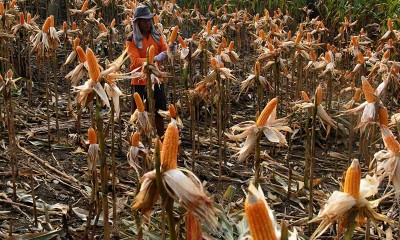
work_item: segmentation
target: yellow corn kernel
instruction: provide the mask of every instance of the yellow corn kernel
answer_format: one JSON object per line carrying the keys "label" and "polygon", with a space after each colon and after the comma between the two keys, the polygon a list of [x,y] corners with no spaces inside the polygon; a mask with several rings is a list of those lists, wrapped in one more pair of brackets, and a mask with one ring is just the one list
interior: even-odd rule
{"label": "yellow corn kernel", "polygon": [[253,240],[277,240],[274,227],[272,222],[266,205],[264,201],[256,195],[250,192],[245,201],[245,215],[247,219],[250,230],[250,233]]}
{"label": "yellow corn kernel", "polygon": [[323,86],[319,85],[316,90],[316,104],[319,105],[321,104],[323,97],[322,87]]}
{"label": "yellow corn kernel", "polygon": [[144,112],[145,108],[141,97],[140,96],[136,91],[133,95],[135,101],[136,107],[139,112]]}
{"label": "yellow corn kernel", "polygon": [[149,64],[150,63],[154,63],[155,49],[153,45],[151,45],[148,49]]}
{"label": "yellow corn kernel", "polygon": [[137,147],[139,146],[139,142],[140,134],[139,132],[136,132],[132,134],[131,137],[131,146]]}
{"label": "yellow corn kernel", "polygon": [[304,101],[310,102],[310,100],[306,92],[302,91],[301,90],[301,94]]}
{"label": "yellow corn kernel", "polygon": [[176,169],[177,167],[178,146],[179,136],[179,132],[176,123],[172,122],[170,123],[169,123],[165,133],[162,150],[161,153],[161,164],[163,172],[167,171],[171,169]]}
{"label": "yellow corn kernel", "polygon": [[51,19],[49,16],[45,21],[42,27],[42,31],[46,33],[48,33],[50,28],[51,20]]}
{"label": "yellow corn kernel", "polygon": [[373,87],[372,87],[367,79],[364,79],[362,83],[362,89],[367,102],[372,103],[376,102],[375,101],[375,97],[374,95],[375,91]]}
{"label": "yellow corn kernel", "polygon": [[176,118],[177,114],[177,112],[175,106],[173,104],[169,104],[168,109],[169,109],[169,113],[171,118]]}
{"label": "yellow corn kernel", "polygon": [[85,1],[82,6],[81,8],[81,12],[84,13],[87,9],[89,1],[90,0],[85,0]]}
{"label": "yellow corn kernel", "polygon": [[102,32],[107,32],[108,31],[105,25],[103,24],[105,23],[101,23],[100,26],[99,26]]}
{"label": "yellow corn kernel", "polygon": [[261,113],[258,118],[256,122],[256,126],[259,127],[261,127],[265,125],[269,117],[273,111],[276,107],[278,102],[278,98],[276,97],[271,100],[270,100]]}
{"label": "yellow corn kernel", "polygon": [[180,44],[183,49],[187,48],[187,47],[186,43],[180,35],[178,36],[178,40]]}
{"label": "yellow corn kernel", "polygon": [[233,51],[234,45],[234,41],[231,41],[229,45],[228,50],[229,52]]}
{"label": "yellow corn kernel", "polygon": [[388,126],[388,113],[386,108],[384,107],[380,107],[379,110],[379,119],[380,125]]}
{"label": "yellow corn kernel", "polygon": [[78,55],[80,62],[82,63],[86,62],[86,56],[84,50],[78,45],[75,49],[75,50]]}
{"label": "yellow corn kernel", "polygon": [[89,144],[96,144],[97,142],[97,137],[96,132],[93,128],[89,128],[88,131],[88,136]]}
{"label": "yellow corn kernel", "polygon": [[89,73],[89,77],[94,81],[98,81],[100,77],[101,72],[96,58],[93,51],[90,48],[86,50],[86,58],[88,63]]}
{"label": "yellow corn kernel", "polygon": [[361,88],[356,88],[356,90],[353,97],[353,99],[356,103],[358,101],[361,95]]}
{"label": "yellow corn kernel", "polygon": [[346,172],[344,186],[343,191],[348,194],[352,196],[356,199],[360,198],[359,197],[360,188],[361,174],[361,167],[358,160],[354,158],[350,166],[347,170]]}

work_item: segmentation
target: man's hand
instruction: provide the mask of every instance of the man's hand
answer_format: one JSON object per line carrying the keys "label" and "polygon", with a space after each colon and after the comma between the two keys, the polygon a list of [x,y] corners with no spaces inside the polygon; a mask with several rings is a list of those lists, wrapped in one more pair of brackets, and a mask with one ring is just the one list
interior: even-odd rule
{"label": "man's hand", "polygon": [[154,57],[154,61],[161,62],[159,61],[164,61],[166,59],[167,55],[165,51],[158,54],[158,55]]}

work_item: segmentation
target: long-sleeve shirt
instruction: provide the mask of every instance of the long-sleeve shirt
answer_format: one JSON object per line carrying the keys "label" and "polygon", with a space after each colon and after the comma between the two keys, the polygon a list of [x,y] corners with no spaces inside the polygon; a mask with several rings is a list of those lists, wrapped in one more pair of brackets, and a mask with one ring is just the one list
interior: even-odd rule
{"label": "long-sleeve shirt", "polygon": [[[155,49],[155,56],[164,51],[167,51],[167,45],[165,40],[162,35],[161,37],[160,35],[160,40],[158,44],[153,38],[151,34],[150,33],[148,38],[144,37],[143,36],[142,43],[142,49],[139,49],[135,44],[133,39],[129,38],[126,42],[126,44],[130,58],[131,63],[130,66],[130,70],[133,70],[137,68],[142,66],[143,62],[146,62],[146,52],[147,48],[153,45]],[[130,81],[132,85],[146,85],[146,79],[144,78],[134,78]],[[159,80],[162,81],[162,79]]]}

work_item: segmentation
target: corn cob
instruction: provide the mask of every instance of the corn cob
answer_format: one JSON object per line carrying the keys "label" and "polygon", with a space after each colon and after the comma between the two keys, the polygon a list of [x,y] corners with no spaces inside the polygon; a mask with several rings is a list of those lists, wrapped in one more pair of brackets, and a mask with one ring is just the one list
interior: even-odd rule
{"label": "corn cob", "polygon": [[73,22],[71,28],[71,30],[77,30],[77,26],[76,22]]}
{"label": "corn cob", "polygon": [[287,40],[291,40],[292,36],[292,32],[289,30],[287,34]]}
{"label": "corn cob", "polygon": [[179,27],[177,26],[175,26],[172,31],[171,35],[169,39],[169,42],[174,42],[176,40],[178,33]]}
{"label": "corn cob", "polygon": [[264,41],[266,38],[265,31],[261,29],[259,32],[259,35],[260,39]]}
{"label": "corn cob", "polygon": [[50,15],[50,27],[55,27],[55,23],[54,16],[52,15]]}
{"label": "corn cob", "polygon": [[380,107],[379,110],[379,119],[380,125],[387,126],[388,126],[388,113],[386,108],[384,107]]}
{"label": "corn cob", "polygon": [[169,108],[170,117],[172,118],[176,118],[177,114],[175,106],[173,104],[169,104],[168,108]]}
{"label": "corn cob", "polygon": [[27,15],[26,21],[29,25],[31,21],[31,15],[32,14],[28,13],[27,14]]}
{"label": "corn cob", "polygon": [[361,95],[361,90],[362,92],[361,88],[356,88],[356,90],[352,99],[356,102],[357,101],[358,101]]}
{"label": "corn cob", "polygon": [[97,137],[96,132],[93,128],[89,128],[88,131],[88,136],[89,144],[96,144],[97,142]]}
{"label": "corn cob", "polygon": [[211,60],[211,65],[214,70],[217,69],[218,66],[216,58],[212,57]]}
{"label": "corn cob", "polygon": [[277,239],[273,225],[266,205],[264,201],[255,194],[250,191],[245,201],[245,215],[247,219],[250,230],[250,233],[253,240],[273,240]]}
{"label": "corn cob", "polygon": [[365,60],[361,52],[358,52],[357,54],[357,58],[359,63],[364,64],[365,62]]}
{"label": "corn cob", "polygon": [[217,55],[221,55],[222,51],[222,42],[218,47],[216,54]]}
{"label": "corn cob", "polygon": [[229,45],[228,50],[229,52],[233,51],[234,45],[234,41],[231,41]]}
{"label": "corn cob", "polygon": [[148,50],[149,62],[150,63],[154,63],[154,61],[155,49],[153,45],[151,45]]}
{"label": "corn cob", "polygon": [[200,221],[192,214],[189,211],[186,216],[186,240],[202,240],[202,230]]}
{"label": "corn cob", "polygon": [[42,27],[42,32],[48,33],[50,28],[51,20],[49,16],[45,21]]}
{"label": "corn cob", "polygon": [[297,34],[297,35],[294,43],[297,44],[299,44],[302,38],[302,34],[300,33]]}
{"label": "corn cob", "polygon": [[85,1],[82,6],[81,8],[81,12],[84,13],[87,9],[89,1],[90,0],[85,0]]}
{"label": "corn cob", "polygon": [[261,113],[258,118],[256,122],[256,126],[259,127],[261,127],[265,125],[266,124],[269,117],[273,111],[276,107],[278,102],[278,98],[277,97],[270,100]]}
{"label": "corn cob", "polygon": [[92,50],[90,48],[86,50],[86,58],[88,63],[89,73],[90,78],[94,81],[98,81],[100,77],[101,72],[96,58]]}
{"label": "corn cob", "polygon": [[75,50],[78,55],[80,62],[82,63],[86,62],[86,56],[84,50],[78,45],[75,49]]}
{"label": "corn cob", "polygon": [[182,48],[185,49],[187,47],[186,43],[180,35],[178,36],[178,40]]}
{"label": "corn cob", "polygon": [[381,126],[381,131],[383,140],[387,149],[392,152],[396,153],[400,152],[400,144],[395,138],[393,134],[389,129],[389,128],[385,126]]}
{"label": "corn cob", "polygon": [[367,102],[372,103],[376,102],[375,101],[375,99],[374,95],[375,91],[373,87],[370,84],[367,79],[364,79],[362,83],[362,89]]}
{"label": "corn cob", "polygon": [[207,23],[206,30],[207,36],[210,36],[211,34],[211,21],[208,21]]}
{"label": "corn cob", "polygon": [[107,32],[108,31],[105,25],[103,24],[105,23],[101,23],[100,26],[99,26],[102,32]]}
{"label": "corn cob", "polygon": [[301,90],[301,94],[304,101],[310,102],[310,100],[306,92],[302,91]]}
{"label": "corn cob", "polygon": [[161,153],[161,163],[163,172],[168,171],[168,170],[177,168],[178,145],[179,137],[179,132],[176,123],[172,122],[170,123],[169,123],[165,133],[162,150]]}
{"label": "corn cob", "polygon": [[22,26],[25,22],[24,16],[23,12],[20,12],[19,15],[20,23]]}
{"label": "corn cob", "polygon": [[260,75],[260,62],[258,61],[256,61],[254,68],[254,75],[257,77],[261,76]]}
{"label": "corn cob", "polygon": [[5,11],[3,2],[0,2],[0,15],[4,15]]}
{"label": "corn cob", "polygon": [[391,18],[388,18],[387,22],[388,28],[389,31],[393,31],[393,24]]}
{"label": "corn cob", "polygon": [[361,174],[361,167],[357,159],[353,159],[353,160],[349,168],[347,169],[345,179],[343,191],[348,194],[352,196],[356,199],[360,198],[359,197],[360,188]]}
{"label": "corn cob", "polygon": [[225,37],[222,37],[221,43],[224,48],[227,46],[227,41]]}
{"label": "corn cob", "polygon": [[137,147],[139,146],[139,142],[140,134],[139,132],[136,132],[132,134],[131,137],[131,146]]}
{"label": "corn cob", "polygon": [[64,33],[67,32],[68,28],[67,22],[65,21],[63,21],[63,31]]}
{"label": "corn cob", "polygon": [[73,42],[73,50],[76,51],[76,49],[80,44],[80,38],[78,37],[76,37]]}
{"label": "corn cob", "polygon": [[14,0],[10,3],[9,8],[9,9],[13,9],[15,5],[16,1],[17,0]]}
{"label": "corn cob", "polygon": [[320,84],[317,88],[316,93],[316,104],[319,105],[321,104],[323,97],[322,87]]}
{"label": "corn cob", "polygon": [[116,19],[114,18],[110,24],[110,27],[113,28],[115,27],[116,23]]}
{"label": "corn cob", "polygon": [[144,106],[142,99],[138,93],[136,91],[133,95],[135,101],[136,107],[139,112],[144,112],[145,109]]}

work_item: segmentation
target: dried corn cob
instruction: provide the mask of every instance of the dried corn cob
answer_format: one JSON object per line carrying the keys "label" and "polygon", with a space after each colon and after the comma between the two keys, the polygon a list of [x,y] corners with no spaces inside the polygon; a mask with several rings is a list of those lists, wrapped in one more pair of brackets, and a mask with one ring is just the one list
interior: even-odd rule
{"label": "dried corn cob", "polygon": [[168,171],[168,170],[177,168],[178,145],[179,139],[179,132],[176,123],[172,122],[170,123],[169,123],[165,133],[162,150],[161,153],[161,163],[163,172]]}
{"label": "dried corn cob", "polygon": [[93,128],[89,128],[88,131],[88,136],[89,144],[96,144],[97,142],[97,137],[96,132]]}
{"label": "dried corn cob", "polygon": [[344,192],[352,196],[356,199],[360,198],[359,197],[360,190],[361,172],[361,167],[357,159],[353,159],[353,160],[349,168],[347,169],[345,179],[343,191]]}
{"label": "dried corn cob", "polygon": [[138,93],[136,92],[133,94],[136,106],[138,111],[140,112],[144,112],[145,109],[144,106],[142,99]]}
{"label": "dried corn cob", "polygon": [[269,101],[268,103],[259,116],[256,122],[256,126],[259,127],[261,127],[265,125],[266,124],[269,117],[273,111],[276,107],[278,102],[278,98],[276,97]]}

